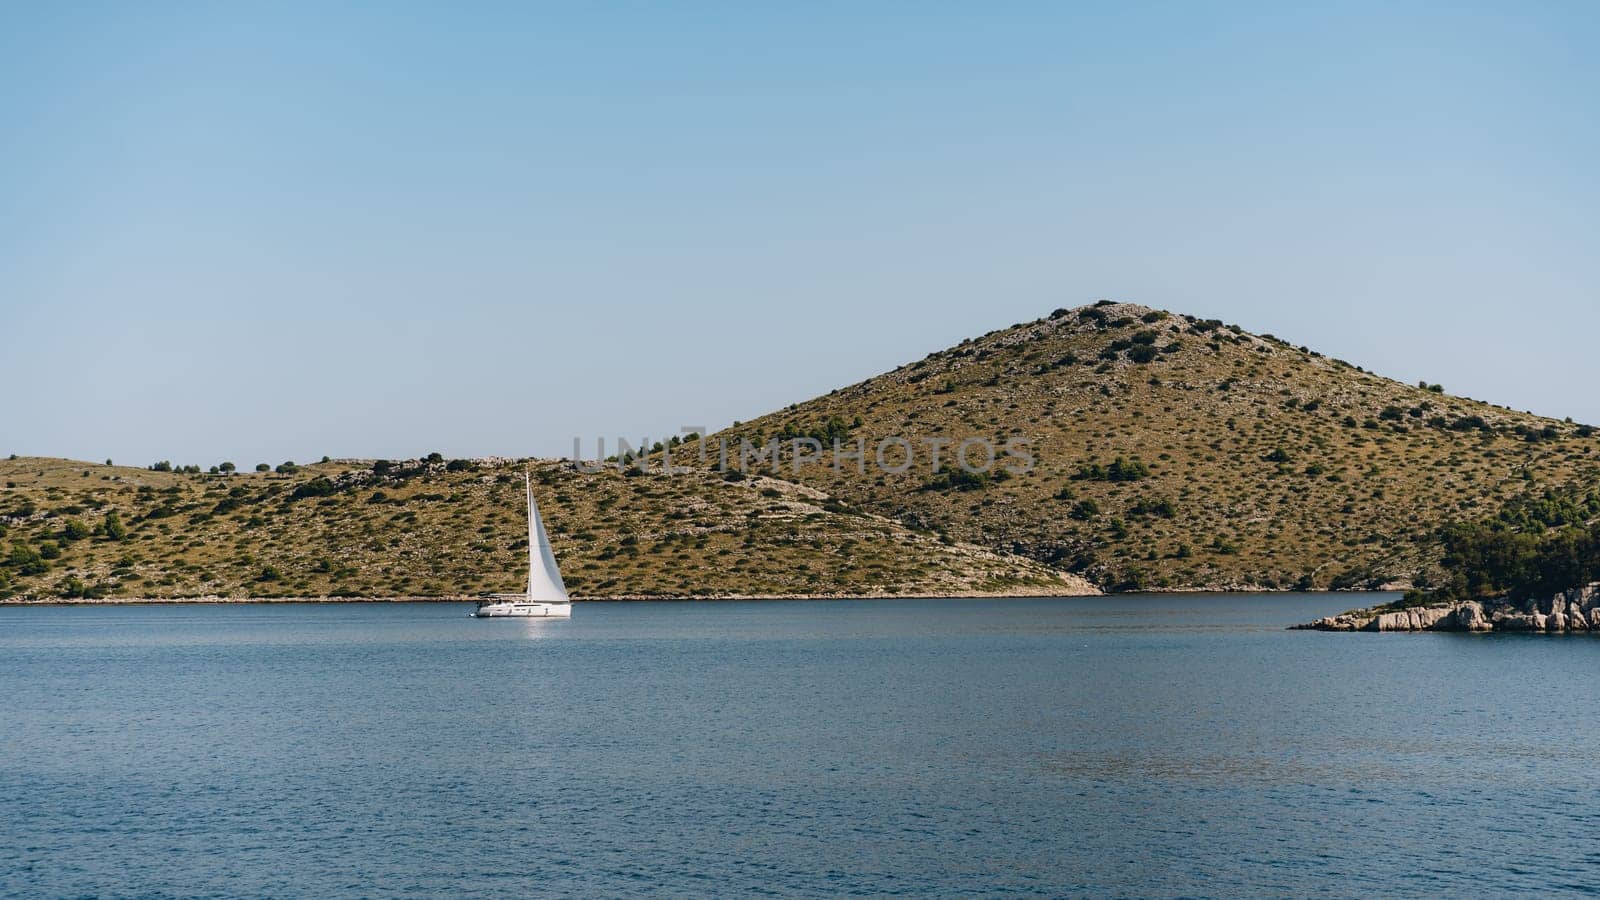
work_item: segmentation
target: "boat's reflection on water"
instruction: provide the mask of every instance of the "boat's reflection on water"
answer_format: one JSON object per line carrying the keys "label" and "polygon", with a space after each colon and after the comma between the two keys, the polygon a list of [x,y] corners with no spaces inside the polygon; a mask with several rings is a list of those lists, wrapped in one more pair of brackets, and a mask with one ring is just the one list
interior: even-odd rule
{"label": "boat's reflection on water", "polygon": [[529,640],[543,640],[554,636],[555,631],[570,622],[570,618],[544,617],[520,617],[518,621],[520,628],[521,636]]}

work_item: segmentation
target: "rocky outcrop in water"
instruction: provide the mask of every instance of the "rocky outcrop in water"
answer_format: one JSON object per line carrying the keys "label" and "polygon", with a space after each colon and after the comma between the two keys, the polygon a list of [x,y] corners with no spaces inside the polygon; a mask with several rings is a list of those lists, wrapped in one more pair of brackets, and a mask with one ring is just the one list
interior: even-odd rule
{"label": "rocky outcrop in water", "polygon": [[1386,611],[1381,608],[1352,611],[1318,620],[1294,628],[1329,631],[1452,631],[1475,632],[1600,632],[1600,582],[1544,598],[1503,599],[1483,602],[1471,601]]}

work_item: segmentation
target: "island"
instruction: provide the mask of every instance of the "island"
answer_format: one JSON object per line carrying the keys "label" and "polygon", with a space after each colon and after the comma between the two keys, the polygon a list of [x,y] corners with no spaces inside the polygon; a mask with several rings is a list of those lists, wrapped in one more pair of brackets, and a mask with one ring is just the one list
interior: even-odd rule
{"label": "island", "polygon": [[1592,493],[1579,502],[1573,498],[1554,498],[1540,508],[1545,517],[1560,520],[1556,527],[1546,527],[1523,509],[1511,508],[1489,522],[1448,527],[1441,537],[1446,581],[1434,591],[1411,590],[1401,601],[1321,618],[1295,628],[1328,631],[1597,632],[1600,633],[1600,525],[1586,524],[1600,508],[1600,502]]}
{"label": "island", "polygon": [[[528,472],[568,587],[575,599],[1082,595],[1141,592],[1388,591],[1418,588],[1428,597],[1348,622],[1404,611],[1407,622],[1474,600],[1494,619],[1496,590],[1433,594],[1450,576],[1439,532],[1480,510],[1510,509],[1504,532],[1530,534],[1600,518],[1600,435],[1593,426],[1534,415],[1455,395],[1436,382],[1401,383],[1306,347],[1217,320],[1102,300],[981,334],[858,382],[718,429],[685,425],[672,435],[584,435],[570,459],[429,454],[393,459],[322,457],[316,462],[238,460],[105,462],[0,454],[0,603],[447,598],[518,590],[524,579],[523,477]],[[689,422],[709,385],[683,385],[672,396]],[[1568,574],[1519,597],[1549,598],[1590,581]]]}

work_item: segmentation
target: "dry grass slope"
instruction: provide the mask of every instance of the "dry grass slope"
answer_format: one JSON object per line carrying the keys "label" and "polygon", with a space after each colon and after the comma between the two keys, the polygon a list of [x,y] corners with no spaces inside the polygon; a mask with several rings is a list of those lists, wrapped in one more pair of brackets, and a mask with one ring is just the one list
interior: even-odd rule
{"label": "dry grass slope", "polygon": [[[1264,335],[1131,304],[1097,304],[990,333],[880,376],[741,425],[706,440],[761,443],[779,434],[818,433],[874,445],[884,437],[1027,439],[1037,464],[1030,473],[959,485],[936,476],[924,451],[903,475],[819,464],[732,482],[703,465],[675,475],[585,474],[566,462],[330,461],[289,473],[186,474],[37,458],[0,460],[0,597],[449,596],[519,589],[525,550],[520,471],[529,465],[568,584],[580,596],[870,595],[1079,593],[1107,589],[1356,588],[1427,581],[1437,574],[1437,527],[1494,514],[1505,501],[1560,488],[1600,487],[1600,440],[1594,430],[1399,383]],[[680,465],[699,448],[678,451]]]}
{"label": "dry grass slope", "polygon": [[826,511],[816,491],[764,478],[731,484],[702,471],[628,478],[615,471],[584,475],[565,462],[485,460],[470,465],[408,461],[377,472],[371,463],[339,461],[307,466],[294,473],[182,474],[51,459],[0,460],[0,594],[17,600],[69,597],[377,597],[454,596],[519,589],[526,575],[526,540],[521,471],[531,465],[541,506],[569,587],[576,596],[893,595],[1093,592],[1086,582],[1024,558],[1005,558],[978,547],[948,544],[878,517]]}
{"label": "dry grass slope", "polygon": [[[811,465],[781,473],[858,508],[964,541],[1024,555],[1085,574],[1107,588],[1363,588],[1425,580],[1438,574],[1434,531],[1447,521],[1491,515],[1506,500],[1559,486],[1600,486],[1600,441],[1592,428],[1538,417],[1387,379],[1271,337],[1132,304],[1106,304],[1069,310],[983,336],[866,381],[733,428],[712,440],[763,442],[778,433],[816,431],[823,422],[851,423],[845,445],[864,437],[870,446],[887,436],[1005,439],[1027,437],[1039,462],[1031,473],[971,490],[938,489],[926,454],[903,476]],[[1103,472],[1121,457],[1123,478]]]}

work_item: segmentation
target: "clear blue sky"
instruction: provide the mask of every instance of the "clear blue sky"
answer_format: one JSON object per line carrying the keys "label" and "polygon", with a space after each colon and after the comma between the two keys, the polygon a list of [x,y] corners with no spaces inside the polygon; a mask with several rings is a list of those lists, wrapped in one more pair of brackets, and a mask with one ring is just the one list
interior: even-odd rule
{"label": "clear blue sky", "polygon": [[1268,331],[1395,377],[1538,412],[1600,423],[1600,116],[1600,3],[1173,3],[831,4],[7,4],[0,8],[0,339],[7,389],[0,407],[0,451],[146,463],[360,456],[569,454],[572,435],[662,435],[684,424],[724,425],[864,378],[970,336],[1102,297],[1132,300]]}

